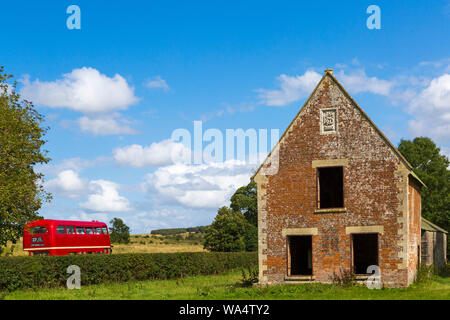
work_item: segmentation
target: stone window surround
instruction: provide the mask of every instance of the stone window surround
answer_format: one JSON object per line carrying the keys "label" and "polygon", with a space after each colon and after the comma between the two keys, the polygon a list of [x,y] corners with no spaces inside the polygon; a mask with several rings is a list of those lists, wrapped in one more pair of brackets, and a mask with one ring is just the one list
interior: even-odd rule
{"label": "stone window surround", "polygon": [[[352,226],[346,227],[346,234],[355,234],[376,233],[381,235],[384,234],[384,226],[380,225],[374,225],[370,226]],[[314,236],[318,235],[318,228],[313,227],[311,228],[282,228],[282,236],[287,239],[288,236],[300,236],[304,235],[309,236]],[[294,282],[315,281],[315,278],[314,274],[310,275],[297,275],[293,276],[286,274],[284,278],[285,282],[289,282],[296,281]],[[366,280],[369,276],[363,276],[360,280]],[[289,253],[286,258],[288,265],[289,263]],[[287,272],[288,274],[289,265],[287,266]]]}
{"label": "stone window surround", "polygon": [[318,228],[284,228],[283,227],[282,232],[283,237],[290,236],[295,236],[308,235],[312,236],[314,235],[318,235]]}
{"label": "stone window surround", "polygon": [[[380,242],[379,235],[383,235],[384,233],[384,226],[380,225],[374,225],[370,226],[352,226],[346,227],[346,234],[351,236],[351,251],[352,249],[351,263],[352,269],[354,268],[353,247],[353,239],[352,235],[357,234],[378,234],[378,238],[377,242],[378,242],[377,254],[378,264],[380,263]],[[364,274],[360,275],[356,274],[357,278],[357,280],[367,280],[370,276],[371,275]]]}
{"label": "stone window surround", "polygon": [[[348,159],[342,158],[344,159],[335,159],[317,160],[313,160],[312,163],[312,168],[333,167],[344,167],[348,166]],[[343,208],[316,208],[314,212],[318,214],[323,213],[343,213],[347,212],[347,210],[344,206]],[[319,195],[317,193],[317,201],[320,200],[318,199]],[[318,179],[316,179],[317,187],[318,185]],[[316,173],[316,178],[317,176],[317,171]]]}
{"label": "stone window surround", "polygon": [[[282,228],[282,235],[286,241],[286,248],[288,245],[288,236],[313,236],[318,234],[318,228]],[[313,281],[316,277],[313,275],[293,275],[295,276],[289,274],[290,266],[290,258],[289,249],[287,248],[286,264],[286,274],[284,280],[287,281]]]}
{"label": "stone window surround", "polygon": [[384,234],[384,226],[380,225],[374,225],[372,226],[352,226],[346,227],[346,234],[356,234],[373,233]]}
{"label": "stone window surround", "polygon": [[[350,226],[346,227],[346,234],[350,234],[371,233],[375,233],[384,234],[384,226],[380,225],[373,225],[369,226]],[[311,235],[310,236],[318,235],[318,228],[313,227],[311,228],[282,228],[282,237],[291,236]]]}
{"label": "stone window surround", "polygon": [[312,168],[327,167],[334,167],[341,166],[345,167],[348,166],[348,159],[344,158],[342,159],[335,159],[317,160],[313,160],[312,163]]}

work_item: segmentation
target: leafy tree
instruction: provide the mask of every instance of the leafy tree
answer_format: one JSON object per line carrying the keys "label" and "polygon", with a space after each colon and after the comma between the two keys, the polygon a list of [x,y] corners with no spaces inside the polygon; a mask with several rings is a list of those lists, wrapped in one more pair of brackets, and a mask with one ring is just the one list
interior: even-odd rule
{"label": "leafy tree", "polygon": [[130,242],[130,236],[129,227],[124,223],[122,219],[119,218],[115,218],[110,221],[111,226],[112,225],[110,228],[110,238],[111,242],[116,243],[124,243],[126,244]]}
{"label": "leafy tree", "polygon": [[450,171],[447,169],[450,163],[448,158],[444,155],[440,154],[440,150],[430,138],[424,137],[418,137],[411,141],[401,139],[398,149],[411,164],[414,168],[415,172],[418,176],[428,187],[422,189],[422,216],[450,232]]}
{"label": "leafy tree", "polygon": [[257,251],[258,249],[258,229],[255,225],[249,224],[244,235],[244,240],[246,248],[246,251]]}
{"label": "leafy tree", "polygon": [[242,213],[245,217],[247,221],[256,227],[257,225],[257,187],[256,183],[252,180],[249,184],[238,189],[231,198],[231,202],[230,206],[234,211],[238,211]]}
{"label": "leafy tree", "polygon": [[214,251],[256,251],[258,246],[257,211],[257,187],[255,182],[251,181],[248,185],[240,188],[235,192],[231,198],[230,208],[226,207],[220,208],[213,224],[205,229],[205,240],[204,247],[209,250]]}
{"label": "leafy tree", "polygon": [[225,206],[218,210],[218,213],[213,223],[206,228],[205,237],[204,248],[211,251],[233,252],[238,251],[245,251],[246,247],[244,237],[249,224],[242,213],[238,211],[235,211]]}
{"label": "leafy tree", "polygon": [[47,156],[47,150],[40,150],[46,142],[43,138],[48,128],[42,127],[43,116],[38,113],[31,102],[25,100],[21,100],[20,96],[16,91],[16,82],[11,83],[12,76],[5,73],[4,68],[0,66],[0,246],[5,245],[8,240],[15,241],[22,235],[24,226],[28,222],[40,219],[38,213],[43,201],[50,201],[51,195],[43,190],[43,174],[34,172],[34,165],[47,163],[51,160]]}

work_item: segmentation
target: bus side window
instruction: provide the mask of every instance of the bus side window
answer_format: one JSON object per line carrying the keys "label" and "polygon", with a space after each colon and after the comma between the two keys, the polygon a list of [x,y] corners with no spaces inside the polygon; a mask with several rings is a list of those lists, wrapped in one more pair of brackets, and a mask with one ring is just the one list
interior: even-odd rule
{"label": "bus side window", "polygon": [[87,227],[85,228],[86,234],[93,234],[93,228],[91,227]]}
{"label": "bus side window", "polygon": [[65,227],[64,225],[58,225],[56,229],[56,233],[59,234],[66,234]]}
{"label": "bus side window", "polygon": [[67,234],[75,234],[75,227],[73,226],[67,226]]}
{"label": "bus side window", "polygon": [[76,233],[79,234],[85,234],[85,232],[84,227],[76,227]]}
{"label": "bus side window", "polygon": [[101,235],[102,233],[102,229],[100,227],[96,227],[94,230],[94,233],[97,235]]}
{"label": "bus side window", "polygon": [[108,234],[108,232],[107,227],[103,227],[102,230],[103,230],[103,234],[106,234],[104,235]]}

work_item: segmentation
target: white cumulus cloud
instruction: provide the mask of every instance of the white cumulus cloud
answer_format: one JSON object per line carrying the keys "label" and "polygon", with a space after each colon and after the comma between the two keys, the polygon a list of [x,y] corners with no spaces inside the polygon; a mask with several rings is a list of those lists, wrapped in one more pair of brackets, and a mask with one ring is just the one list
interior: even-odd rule
{"label": "white cumulus cloud", "polygon": [[342,70],[337,74],[337,78],[343,85],[350,94],[357,94],[361,92],[368,92],[381,95],[387,96],[395,85],[395,82],[387,80],[379,79],[375,77],[368,77],[364,70],[357,70],[351,73],[347,74]]}
{"label": "white cumulus cloud", "polygon": [[167,165],[177,162],[182,159],[184,159],[190,155],[190,150],[181,143],[168,139],[160,142],[154,143],[146,147],[136,144],[126,146],[122,148],[118,148],[113,151],[113,157],[121,165],[139,168],[156,166]]}
{"label": "white cumulus cloud", "polygon": [[109,224],[110,218],[106,213],[97,212],[93,213],[87,213],[83,211],[81,211],[71,215],[68,219],[68,220],[77,221],[92,221],[94,220],[102,222]]}
{"label": "white cumulus cloud", "polygon": [[151,89],[159,89],[167,92],[170,89],[169,86],[166,81],[159,76],[157,76],[152,79],[147,81],[146,84],[147,87]]}
{"label": "white cumulus cloud", "polygon": [[409,122],[409,128],[414,135],[424,135],[429,136],[437,140],[438,142],[446,144],[450,139],[450,74],[445,74],[431,80],[430,84],[426,87],[413,98],[412,97],[408,111],[415,118]]}
{"label": "white cumulus cloud", "polygon": [[123,134],[135,134],[138,132],[132,128],[125,122],[119,118],[119,115],[115,114],[114,115],[91,117],[83,116],[77,120],[78,125],[82,131],[102,136],[106,135]]}
{"label": "white cumulus cloud", "polygon": [[121,212],[130,211],[131,207],[128,199],[120,195],[118,191],[119,185],[113,182],[104,180],[94,180],[89,182],[89,189],[91,193],[88,197],[87,201],[79,204],[80,207],[91,211],[100,212]]}
{"label": "white cumulus cloud", "polygon": [[46,182],[44,185],[50,191],[60,195],[66,196],[72,198],[77,196],[84,191],[86,187],[86,183],[79,177],[78,173],[72,170],[63,170],[57,174],[57,177]]}
{"label": "white cumulus cloud", "polygon": [[320,80],[322,75],[314,71],[307,71],[303,75],[291,76],[284,74],[277,77],[277,81],[280,83],[280,90],[274,90],[258,89],[259,97],[263,103],[269,106],[283,106],[295,101],[296,101],[309,95]]}
{"label": "white cumulus cloud", "polygon": [[229,160],[224,162],[212,162],[207,164],[197,165],[181,164],[181,163],[159,168],[154,172],[147,175],[143,187],[147,192],[155,196],[158,200],[191,208],[218,208],[227,204],[232,194],[240,187],[249,183],[252,169],[256,166],[243,161],[233,160]]}
{"label": "white cumulus cloud", "polygon": [[134,94],[134,90],[121,75],[115,73],[114,77],[109,77],[101,73],[97,69],[86,67],[75,69],[70,73],[64,74],[62,79],[58,79],[54,81],[41,81],[37,79],[31,82],[28,78],[22,79],[23,87],[21,90],[21,96],[37,105],[59,108],[64,107],[85,113],[95,113],[108,112],[116,110],[125,110],[131,105],[137,102],[138,98]]}
{"label": "white cumulus cloud", "polygon": [[112,159],[104,156],[100,156],[93,160],[84,159],[79,157],[72,158],[68,158],[63,160],[59,163],[55,164],[53,163],[49,163],[37,166],[36,167],[38,172],[45,174],[56,175],[62,171],[69,170],[74,171],[76,174],[86,168],[90,168],[98,166],[104,165]]}

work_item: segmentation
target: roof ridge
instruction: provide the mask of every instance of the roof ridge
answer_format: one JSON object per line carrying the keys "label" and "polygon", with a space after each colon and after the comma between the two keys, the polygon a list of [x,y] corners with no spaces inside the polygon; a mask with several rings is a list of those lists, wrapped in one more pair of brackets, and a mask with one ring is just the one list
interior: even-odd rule
{"label": "roof ridge", "polygon": [[449,232],[444,229],[436,225],[423,217],[421,217],[422,220],[427,223],[432,227],[438,230],[439,231],[446,233],[447,233]]}
{"label": "roof ridge", "polygon": [[368,121],[369,123],[382,138],[385,142],[394,152],[405,165],[410,172],[410,174],[424,186],[427,187],[414,172],[413,167],[408,161],[400,152],[390,141],[382,132],[370,118],[366,113],[346,90],[342,84],[337,80],[333,73],[333,69],[326,69],[323,76],[296,115],[290,123],[276,144],[269,153],[266,158],[256,171],[252,178],[254,178],[259,172],[261,168],[272,153],[273,150],[279,145],[281,141],[288,131],[294,122],[311,99],[317,90],[320,85],[324,80],[327,75],[336,83],[341,90],[350,100],[353,104],[361,113]]}

